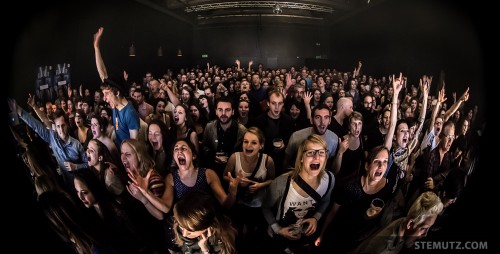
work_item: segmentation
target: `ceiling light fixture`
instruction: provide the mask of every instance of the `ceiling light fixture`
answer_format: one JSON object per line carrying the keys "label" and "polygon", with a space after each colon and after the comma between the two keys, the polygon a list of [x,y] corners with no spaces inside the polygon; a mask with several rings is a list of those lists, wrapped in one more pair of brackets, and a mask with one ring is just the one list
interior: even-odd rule
{"label": "ceiling light fixture", "polygon": [[178,49],[177,55],[178,57],[182,57],[182,53],[181,49]]}
{"label": "ceiling light fixture", "polygon": [[282,13],[282,9],[279,3],[276,3],[273,9],[273,13],[277,14],[278,15]]}

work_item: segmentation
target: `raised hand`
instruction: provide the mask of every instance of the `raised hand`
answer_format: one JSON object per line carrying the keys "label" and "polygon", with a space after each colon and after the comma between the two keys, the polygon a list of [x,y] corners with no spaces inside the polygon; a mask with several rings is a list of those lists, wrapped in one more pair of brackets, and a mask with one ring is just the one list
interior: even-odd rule
{"label": "raised hand", "polygon": [[31,108],[35,108],[36,106],[36,105],[34,97],[30,92],[29,94],[27,103]]}
{"label": "raised hand", "polygon": [[466,90],[462,96],[460,98],[461,101],[464,102],[468,100],[469,96],[469,88],[468,86]]}
{"label": "raised hand", "polygon": [[102,27],[100,27],[96,33],[94,35],[94,40],[93,42],[94,48],[98,48],[100,43],[100,40],[102,36],[104,28]]}
{"label": "raised hand", "polygon": [[241,178],[240,176],[234,177],[236,178],[232,177],[232,176],[231,172],[228,172],[227,177],[228,175],[229,185],[229,192],[236,192],[237,190],[237,188],[240,182]]}
{"label": "raised hand", "polygon": [[125,81],[127,81],[129,76],[129,75],[125,69],[123,72],[123,77]]}
{"label": "raised hand", "polygon": [[209,227],[206,232],[202,234],[199,238],[198,245],[200,248],[201,253],[209,253],[209,247],[207,243],[208,238],[212,236],[212,229]]}
{"label": "raised hand", "polygon": [[[395,78],[395,77],[396,76],[392,75],[392,81],[394,92],[394,96],[397,97],[402,88],[402,74],[401,71],[399,77]],[[391,77],[390,78],[391,80]]]}
{"label": "raised hand", "polygon": [[236,59],[235,62],[239,67],[241,63],[239,59]]}
{"label": "raised hand", "polygon": [[8,100],[8,104],[9,108],[13,113],[17,113],[17,104],[15,99],[9,98]]}
{"label": "raised hand", "polygon": [[445,96],[445,91],[444,86],[438,93],[438,102],[441,103],[445,102],[448,99]]}
{"label": "raised hand", "polygon": [[305,105],[310,105],[310,102],[313,96],[311,92],[307,91],[308,92],[305,92],[303,96],[303,100]]}

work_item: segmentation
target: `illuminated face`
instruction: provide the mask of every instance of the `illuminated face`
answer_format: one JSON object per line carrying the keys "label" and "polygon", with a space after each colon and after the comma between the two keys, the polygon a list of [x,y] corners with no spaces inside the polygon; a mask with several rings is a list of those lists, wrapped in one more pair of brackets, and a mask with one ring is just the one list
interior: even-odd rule
{"label": "illuminated face", "polygon": [[[102,136],[102,132],[101,127],[98,120],[96,118],[92,118],[91,121],[91,129],[93,136],[93,138],[98,138]],[[76,117],[75,118],[76,120]]]}
{"label": "illuminated face", "polygon": [[82,202],[86,208],[89,208],[96,204],[96,200],[92,193],[93,192],[90,192],[86,184],[78,179],[74,179],[74,183],[77,194],[77,195]]}
{"label": "illuminated face", "polygon": [[160,127],[156,124],[150,124],[149,129],[148,135],[148,139],[152,147],[155,151],[161,151],[163,147],[163,135],[162,135]]}
{"label": "illuminated face", "polygon": [[245,101],[241,101],[239,104],[238,108],[238,112],[240,116],[240,117],[245,118],[248,116],[249,108],[249,103]]}
{"label": "illuminated face", "polygon": [[429,216],[419,225],[415,225],[411,224],[410,228],[407,228],[404,234],[405,242],[405,246],[409,248],[413,246],[416,240],[420,239],[426,236],[428,232],[431,227],[435,222],[437,215],[431,215],[433,216]]}
{"label": "illuminated face", "polygon": [[250,157],[257,155],[259,152],[263,147],[263,146],[259,141],[258,137],[254,134],[249,132],[246,132],[243,139],[243,143],[242,146],[244,155]]}
{"label": "illuminated face", "polygon": [[192,164],[193,159],[195,159],[195,158],[190,147],[189,146],[186,142],[187,141],[181,140],[183,141],[179,141],[174,145],[173,152],[174,159],[180,170],[181,169],[189,169],[189,168]]}
{"label": "illuminated face", "polygon": [[[107,102],[113,109],[118,103],[118,99],[116,95],[109,89],[103,89],[104,98],[105,102]],[[81,109],[81,105],[77,105],[77,109],[79,106]]]}
{"label": "illuminated face", "polygon": [[181,93],[181,98],[184,103],[187,103],[188,102],[190,98],[190,94],[187,90],[183,89]]}
{"label": "illuminated face", "polygon": [[436,117],[434,124],[435,134],[436,136],[440,134],[441,130],[442,130],[443,120],[441,117]]}
{"label": "illuminated face", "polygon": [[453,142],[455,138],[455,129],[453,125],[448,125],[442,130],[444,135],[444,139],[443,137],[440,142],[440,146],[446,151],[449,151]]}
{"label": "illuminated face", "polygon": [[137,170],[139,164],[138,157],[135,151],[129,143],[123,143],[121,146],[121,160],[124,167],[127,171],[132,170],[136,171],[136,168]]}
{"label": "illuminated face", "polygon": [[310,142],[308,143],[302,155],[303,170],[309,175],[312,176],[318,176],[323,168],[324,169],[326,161],[328,154],[326,150],[322,145]]}
{"label": "illuminated face", "polygon": [[387,170],[389,154],[388,153],[386,149],[379,151],[379,152],[371,162],[366,162],[365,164],[365,168],[367,172],[367,177],[371,180],[378,182],[379,181],[383,178],[386,171]]}
{"label": "illuminated face", "polygon": [[65,142],[68,137],[68,128],[64,118],[64,116],[57,117],[59,118],[54,119],[54,123],[56,128],[57,133],[60,139],[64,140]]}
{"label": "illuminated face", "polygon": [[76,126],[81,127],[84,125],[85,118],[84,120],[82,117],[79,113],[76,113],[75,116],[75,120]]}
{"label": "illuminated face", "polygon": [[269,108],[268,114],[271,118],[276,119],[278,119],[283,108],[284,104],[283,100],[283,96],[279,95],[273,94],[270,96],[268,104]]}
{"label": "illuminated face", "polygon": [[217,105],[216,114],[221,124],[225,124],[229,123],[233,114],[234,113],[230,102],[218,102]]}
{"label": "illuminated face", "polygon": [[371,96],[367,96],[364,98],[363,105],[366,111],[367,110],[371,110],[373,105],[373,98]]}
{"label": "illuminated face", "polygon": [[399,147],[406,148],[409,141],[410,135],[408,125],[405,123],[400,123],[396,128],[396,135],[395,133],[396,142]]}
{"label": "illuminated face", "polygon": [[382,119],[382,123],[384,128],[387,129],[389,129],[391,120],[390,117],[390,113],[391,115],[390,111],[384,111]]}
{"label": "illuminated face", "polygon": [[87,156],[88,164],[90,166],[97,166],[100,160],[97,150],[98,152],[98,147],[95,141],[90,141],[88,144],[86,152]]}
{"label": "illuminated face", "polygon": [[328,125],[330,124],[331,118],[329,110],[325,109],[320,109],[322,110],[314,110],[313,125],[314,131],[315,129],[316,134],[321,135],[325,134],[327,130]]}
{"label": "illuminated face", "polygon": [[250,90],[250,86],[248,82],[247,81],[243,81],[242,83],[241,81],[241,92],[248,92]]}
{"label": "illuminated face", "polygon": [[181,106],[179,105],[175,107],[174,112],[174,123],[177,125],[183,125],[186,121],[186,114],[185,109]]}
{"label": "illuminated face", "polygon": [[350,134],[357,138],[360,136],[362,128],[363,123],[362,122],[360,119],[355,119],[351,120],[349,127]]}
{"label": "illuminated face", "polygon": [[461,128],[462,133],[460,134],[464,135],[466,134],[469,128],[469,124],[470,125],[468,120],[464,120],[464,121],[462,125],[462,130]]}

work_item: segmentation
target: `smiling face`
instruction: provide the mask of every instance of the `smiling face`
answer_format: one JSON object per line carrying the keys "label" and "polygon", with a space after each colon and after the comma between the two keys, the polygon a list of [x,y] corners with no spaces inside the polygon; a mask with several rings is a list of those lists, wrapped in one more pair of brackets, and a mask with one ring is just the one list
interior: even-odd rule
{"label": "smiling face", "polygon": [[389,155],[386,149],[381,149],[376,155],[372,161],[368,162],[365,163],[365,169],[367,172],[367,176],[370,180],[378,182],[382,179],[387,169]]}
{"label": "smiling face", "polygon": [[174,159],[179,169],[189,169],[192,164],[193,159],[195,159],[195,157],[193,154],[191,149],[187,143],[183,140],[176,142],[173,149],[173,153]]}
{"label": "smiling face", "polygon": [[246,132],[244,136],[242,148],[243,148],[243,153],[244,155],[249,157],[254,156],[259,153],[259,152],[263,147],[263,146],[259,140],[258,136],[252,133],[248,132]]}

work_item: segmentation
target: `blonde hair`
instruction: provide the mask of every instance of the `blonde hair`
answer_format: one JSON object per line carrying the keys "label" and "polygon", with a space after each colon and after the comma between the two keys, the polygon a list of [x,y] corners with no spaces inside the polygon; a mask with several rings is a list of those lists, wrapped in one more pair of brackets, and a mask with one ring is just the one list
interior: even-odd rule
{"label": "blonde hair", "polygon": [[134,139],[127,139],[129,140],[124,140],[121,145],[122,147],[124,143],[128,144],[133,149],[136,154],[138,162],[138,172],[142,177],[146,177],[146,176],[149,171],[150,170],[155,168],[155,162],[147,152],[147,148],[145,143]]}
{"label": "blonde hair", "polygon": [[438,196],[434,192],[428,191],[421,194],[414,202],[410,208],[407,215],[407,219],[413,219],[414,223],[413,229],[419,227],[429,216],[438,215],[443,209],[443,204]]}
{"label": "blonde hair", "polygon": [[[307,149],[307,145],[310,144],[317,144],[321,145],[323,149],[327,150],[327,145],[325,141],[318,135],[317,134],[313,134],[309,136],[301,143],[299,147],[296,158],[295,163],[295,167],[292,173],[292,179],[295,179],[303,169],[303,156],[305,152]],[[321,178],[325,172],[326,163],[326,161],[320,169],[319,179],[320,178]]]}

